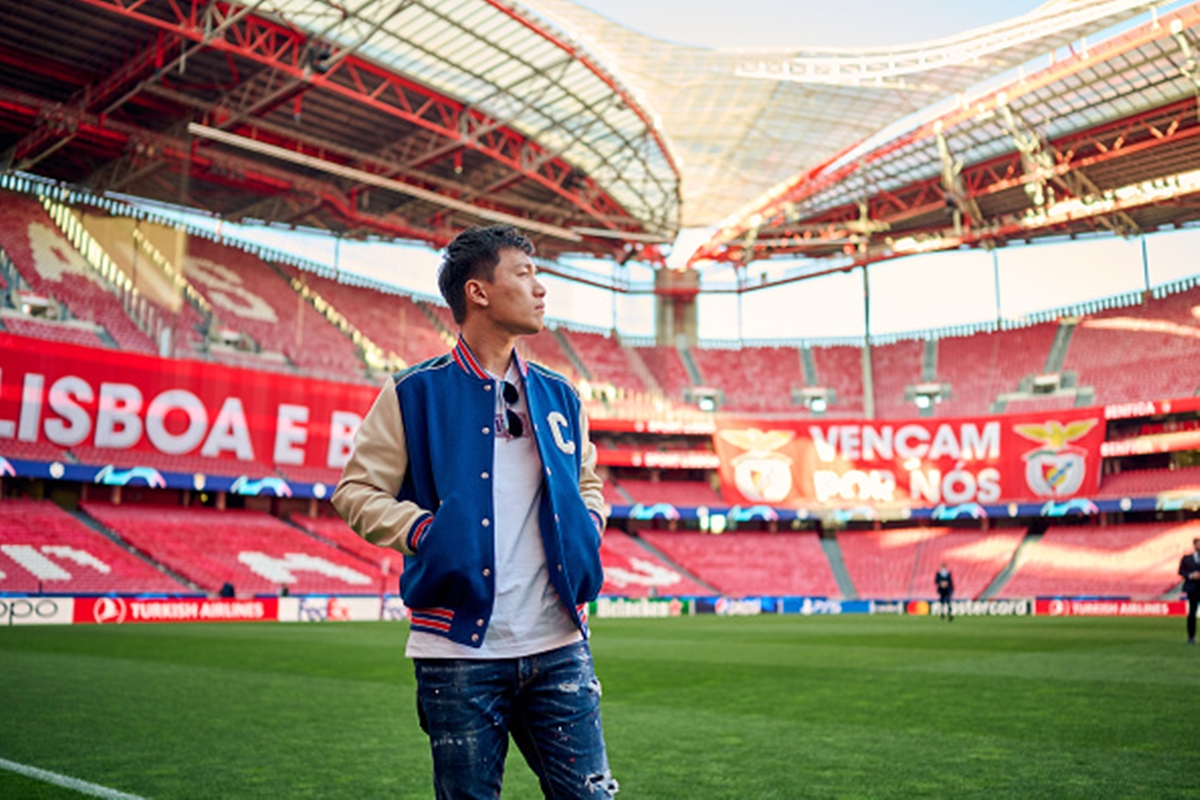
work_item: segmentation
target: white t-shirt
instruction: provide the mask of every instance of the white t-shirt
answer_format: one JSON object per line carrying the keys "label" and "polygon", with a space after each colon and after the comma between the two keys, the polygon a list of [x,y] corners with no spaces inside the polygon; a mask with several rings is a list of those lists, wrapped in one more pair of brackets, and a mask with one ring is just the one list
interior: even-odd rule
{"label": "white t-shirt", "polygon": [[[505,379],[518,388],[518,402],[510,406],[504,400],[499,378],[496,387],[497,408],[492,479],[494,516],[495,580],[496,595],[491,619],[481,647],[471,648],[430,632],[411,631],[406,648],[407,657],[479,659],[524,657],[571,644],[583,638],[549,580],[538,516],[543,488],[542,464],[532,430],[519,369],[511,363]],[[524,430],[519,438],[510,437],[504,420],[506,408],[510,408],[521,418]]]}

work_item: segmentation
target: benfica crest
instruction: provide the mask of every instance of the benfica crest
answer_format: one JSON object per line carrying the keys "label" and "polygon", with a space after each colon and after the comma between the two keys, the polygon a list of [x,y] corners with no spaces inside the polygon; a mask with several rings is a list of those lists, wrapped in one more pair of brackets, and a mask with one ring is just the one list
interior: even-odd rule
{"label": "benfica crest", "polygon": [[793,482],[790,457],[775,451],[792,441],[795,435],[792,431],[765,431],[755,428],[721,431],[720,437],[731,444],[746,451],[732,459],[735,485],[744,498],[752,502],[778,503],[784,500],[792,490]]}
{"label": "benfica crest", "polygon": [[1038,497],[1068,497],[1078,492],[1086,476],[1086,451],[1069,443],[1084,436],[1098,423],[1097,419],[1075,421],[1064,426],[1055,419],[1042,425],[1034,424],[1014,425],[1014,431],[1024,437],[1042,445],[1022,455],[1026,463],[1025,477],[1029,489]]}

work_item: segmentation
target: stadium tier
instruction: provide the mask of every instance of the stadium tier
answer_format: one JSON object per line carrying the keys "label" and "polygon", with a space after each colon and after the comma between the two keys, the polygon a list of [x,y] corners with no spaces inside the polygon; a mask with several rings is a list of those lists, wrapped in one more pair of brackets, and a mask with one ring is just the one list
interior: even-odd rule
{"label": "stadium tier", "polygon": [[670,532],[646,530],[638,534],[648,543],[695,576],[729,596],[784,595],[841,597],[840,591],[816,533],[772,533],[753,531],[740,531],[719,536],[691,531]]}
{"label": "stadium tier", "polygon": [[667,399],[676,402],[684,401],[686,390],[693,384],[677,347],[658,346],[637,348],[637,353],[645,364]]}
{"label": "stadium tier", "polygon": [[341,518],[293,516],[290,521],[295,525],[328,542],[348,554],[373,564],[379,574],[386,574],[387,591],[393,594],[398,593],[398,581],[404,565],[402,554],[389,548],[379,547],[366,541],[353,532]]}
{"label": "stadium tier", "polygon": [[249,476],[258,477],[275,475],[275,468],[259,462],[242,461],[232,458],[210,458],[197,455],[191,456],[167,455],[147,449],[134,451],[109,448],[97,448],[85,445],[76,445],[70,451],[80,463],[112,466],[119,468],[148,467],[162,471],[195,473],[207,475]]}
{"label": "stadium tier", "polygon": [[955,584],[955,597],[976,600],[1008,565],[1024,537],[1025,531],[1020,529],[986,531],[948,530],[937,536],[926,539],[918,546],[911,597],[936,598],[933,577],[944,561],[951,571]]}
{"label": "stadium tier", "polygon": [[522,356],[531,361],[537,362],[577,382],[580,377],[579,372],[564,352],[553,332],[547,328],[536,335],[522,337],[518,343]]}
{"label": "stadium tier", "polygon": [[872,348],[872,377],[874,382],[875,414],[879,419],[912,417],[916,409],[911,401],[906,401],[906,388],[922,382],[922,368],[925,342],[908,340]]}
{"label": "stadium tier", "polygon": [[656,596],[710,595],[712,590],[700,585],[683,575],[629,535],[611,528],[605,532],[601,547],[601,557],[604,569],[605,580],[602,590],[604,594],[636,598]]}
{"label": "stadium tier", "polygon": [[57,300],[77,319],[100,326],[119,348],[144,353],[156,353],[154,342],[132,320],[117,297],[64,235],[35,197],[0,190],[0,246],[8,255],[19,274],[35,295]]}
{"label": "stadium tier", "polygon": [[805,411],[793,398],[793,391],[804,386],[801,350],[795,347],[759,347],[748,346],[738,349],[691,348],[690,352],[700,371],[705,386],[720,389],[723,395],[722,410],[733,412],[790,412]]}
{"label": "stadium tier", "polygon": [[949,385],[949,396],[936,406],[936,416],[963,416],[987,413],[1000,394],[1017,391],[1022,377],[1043,373],[1058,329],[1058,323],[1044,323],[1024,328],[939,339],[937,355],[937,382]]}
{"label": "stadium tier", "polygon": [[408,365],[445,353],[447,345],[438,328],[423,309],[407,295],[390,293],[368,287],[344,283],[287,265],[281,265],[281,269],[289,276],[304,283],[342,315],[359,331],[388,355],[398,356]]}
{"label": "stadium tier", "polygon": [[859,597],[874,599],[935,598],[934,575],[944,560],[954,577],[957,597],[977,598],[1009,563],[1023,536],[1024,531],[962,531],[938,528],[911,528],[877,531],[844,532],[838,535],[838,542],[849,574]]}
{"label": "stadium tier", "polygon": [[126,551],[101,534],[88,528],[78,520],[49,501],[13,499],[0,502],[0,592],[92,594],[113,592],[126,593],[185,593],[195,591],[160,571],[142,559]]}
{"label": "stadium tier", "polygon": [[1016,571],[999,593],[1000,598],[1102,596],[1152,599],[1162,597],[1180,584],[1177,572],[1181,556],[1191,550],[1193,538],[1200,537],[1200,521],[1193,522],[1130,524],[1105,527],[1051,527],[1039,541],[1029,543],[1020,553]]}
{"label": "stadium tier", "polygon": [[216,593],[227,582],[233,585],[238,595],[275,594],[284,586],[293,594],[377,594],[384,588],[376,565],[324,543],[267,514],[254,511],[172,507],[120,506],[87,502],[80,507],[142,553],[163,564],[205,590]]}
{"label": "stadium tier", "polygon": [[1147,399],[1194,395],[1200,390],[1200,315],[1200,288],[1194,288],[1161,298],[1150,298],[1140,305],[1106,310],[1084,318],[1074,328],[1063,364],[1065,370],[1076,372],[1078,385],[1095,387],[1097,402],[1118,403]]}
{"label": "stadium tier", "polygon": [[91,347],[102,347],[106,345],[91,325],[84,326],[74,321],[61,322],[7,314],[0,317],[0,324],[5,331],[17,335]]}
{"label": "stadium tier", "polygon": [[279,273],[267,263],[239,248],[192,235],[188,240],[188,252],[185,262],[185,273],[188,279],[212,306],[222,325],[244,333],[253,339],[263,351],[281,353],[293,364],[314,377],[351,381],[365,381],[364,367],[352,342],[292,289]]}
{"label": "stadium tier", "polygon": [[592,374],[593,381],[610,383],[616,387],[641,393],[650,389],[639,375],[631,360],[631,353],[614,337],[595,333],[572,331],[560,328],[560,333]]}
{"label": "stadium tier", "polygon": [[828,410],[828,416],[860,416],[863,412],[863,389],[862,348],[855,346],[835,346],[833,347],[812,347],[811,352],[815,369],[816,386],[831,390],[835,400]]}
{"label": "stadium tier", "polygon": [[1108,475],[1102,478],[1099,493],[1099,497],[1128,497],[1154,495],[1160,492],[1177,491],[1193,491],[1200,492],[1200,467],[1190,469],[1161,469],[1139,470]]}
{"label": "stadium tier", "polygon": [[652,505],[656,503],[669,503],[678,507],[719,506],[723,505],[721,498],[707,482],[666,479],[658,481],[644,479],[620,478],[615,481],[623,491],[637,503]]}

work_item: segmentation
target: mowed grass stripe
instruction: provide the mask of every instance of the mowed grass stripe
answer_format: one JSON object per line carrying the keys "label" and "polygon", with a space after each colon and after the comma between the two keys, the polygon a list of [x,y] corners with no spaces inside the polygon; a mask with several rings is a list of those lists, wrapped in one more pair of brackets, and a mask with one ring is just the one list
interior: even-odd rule
{"label": "mowed grass stripe", "polygon": [[[908,796],[1195,797],[1188,769],[1199,739],[1181,712],[1200,684],[1200,654],[1183,644],[1182,621],[1143,619],[960,619],[951,624],[925,618],[775,617],[594,621],[593,649],[604,688],[604,717],[612,765],[626,798],[904,797]],[[406,627],[396,622],[310,625],[168,625],[0,630],[1,756],[149,797],[431,797],[427,745],[415,719],[411,665],[403,656]],[[505,797],[538,797],[536,782],[513,749]],[[0,796],[27,796],[9,791],[0,775]]]}

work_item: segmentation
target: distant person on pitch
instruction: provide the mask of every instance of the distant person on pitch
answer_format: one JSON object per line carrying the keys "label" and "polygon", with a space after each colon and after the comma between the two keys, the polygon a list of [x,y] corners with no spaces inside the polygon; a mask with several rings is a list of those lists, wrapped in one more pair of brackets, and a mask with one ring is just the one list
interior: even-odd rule
{"label": "distant person on pitch", "polygon": [[600,717],[600,690],[587,640],[586,604],[597,596],[604,578],[598,551],[605,523],[604,505],[586,418],[574,386],[565,377],[522,359],[515,349],[517,338],[542,331],[546,291],[537,276],[532,244],[513,227],[497,226],[465,230],[447,246],[437,280],[461,333],[454,350],[398,373],[389,381],[362,422],[355,441],[355,449],[331,501],[355,531],[369,541],[406,555],[400,591],[412,618],[406,652],[415,662],[418,719],[431,743],[436,798],[499,798],[510,734],[549,798],[611,798],[618,788],[609,768]]}
{"label": "distant person on pitch", "polygon": [[1186,627],[1189,644],[1195,645],[1197,608],[1200,604],[1200,538],[1194,538],[1193,543],[1194,551],[1182,557],[1178,573],[1184,578],[1183,589],[1187,597],[1188,605]]}
{"label": "distant person on pitch", "polygon": [[940,601],[940,614],[943,619],[953,620],[953,612],[951,604],[954,590],[954,584],[952,575],[945,562],[941,562],[940,568],[935,577],[935,582]]}

